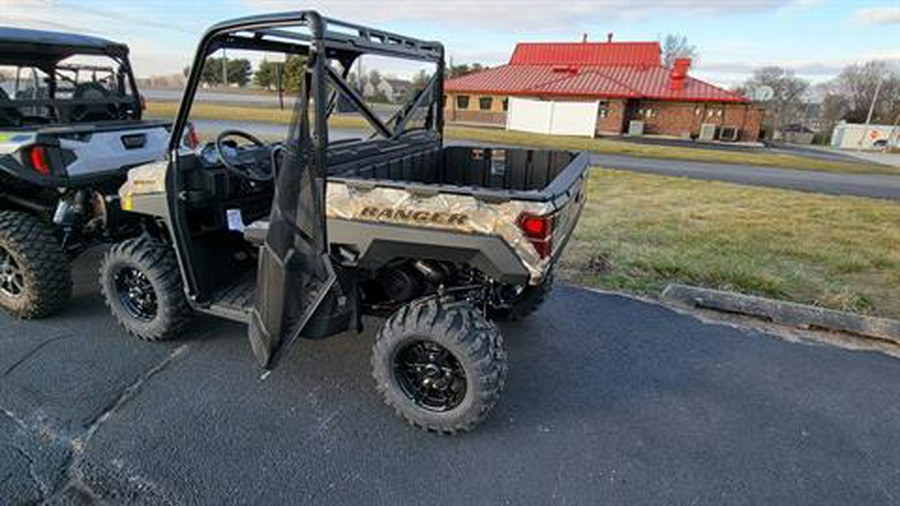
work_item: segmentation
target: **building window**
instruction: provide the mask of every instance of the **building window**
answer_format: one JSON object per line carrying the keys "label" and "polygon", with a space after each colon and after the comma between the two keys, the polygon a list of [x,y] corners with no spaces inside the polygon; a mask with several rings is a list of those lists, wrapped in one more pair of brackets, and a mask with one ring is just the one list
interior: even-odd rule
{"label": "building window", "polygon": [[503,111],[508,111],[509,103],[509,98],[504,98],[502,102]]}
{"label": "building window", "polygon": [[653,108],[645,108],[640,110],[639,108],[638,115],[643,117],[647,119],[654,118],[658,116],[658,110]]}
{"label": "building window", "polygon": [[464,95],[460,95],[456,97],[456,102],[457,108],[463,110],[468,109],[470,96]]}
{"label": "building window", "polygon": [[493,101],[492,97],[481,97],[479,100],[479,107],[481,111],[487,111],[491,110]]}
{"label": "building window", "polygon": [[608,107],[610,103],[606,100],[602,100],[598,102],[598,118],[603,119],[607,118],[609,115]]}

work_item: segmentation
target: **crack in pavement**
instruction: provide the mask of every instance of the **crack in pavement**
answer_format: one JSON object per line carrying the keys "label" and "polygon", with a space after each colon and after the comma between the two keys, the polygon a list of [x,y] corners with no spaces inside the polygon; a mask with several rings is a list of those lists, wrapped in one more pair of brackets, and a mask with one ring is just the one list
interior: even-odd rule
{"label": "crack in pavement", "polygon": [[28,464],[29,477],[31,480],[38,488],[42,496],[45,496],[50,493],[50,485],[39,477],[35,469],[35,461],[24,449],[12,444],[8,444],[7,447],[10,448],[24,458]]}
{"label": "crack in pavement", "polygon": [[68,333],[64,333],[46,340],[33,348],[22,357],[7,368],[0,376],[6,377],[45,347],[50,344],[63,340],[63,339],[72,337],[76,334]]}
{"label": "crack in pavement", "polygon": [[70,443],[72,450],[66,474],[69,479],[49,498],[45,502],[51,502],[71,488],[75,489],[85,494],[95,502],[103,502],[85,481],[85,477],[81,470],[85,450],[93,436],[105,422],[113,416],[132,399],[136,397],[146,383],[169,366],[187,352],[190,346],[185,343],[172,351],[166,358],[146,372],[131,385],[126,388],[110,406],[93,420],[81,437],[73,438]]}
{"label": "crack in pavement", "polygon": [[[98,504],[103,500],[96,494],[85,481],[81,468],[85,451],[91,439],[102,425],[139,394],[147,382],[184,355],[190,348],[190,344],[184,344],[171,351],[164,359],[141,375],[136,381],[124,389],[106,409],[93,419],[85,430],[73,436],[63,434],[44,423],[30,423],[6,408],[0,407],[0,412],[7,416],[26,435],[36,434],[52,440],[62,441],[69,449],[70,453],[61,468],[65,470],[62,479],[58,480],[59,485],[54,487],[39,478],[35,468],[36,459],[20,447],[9,445],[29,462],[29,474],[38,486],[44,498],[43,504],[48,504],[61,499],[72,488]],[[38,349],[52,341],[58,341],[72,334],[64,334],[47,341],[30,352],[28,356],[33,356]],[[4,375],[21,363],[27,360],[27,356],[6,371]]]}
{"label": "crack in pavement", "polygon": [[[4,408],[0,408],[0,412],[13,422],[18,429],[18,432],[27,438],[30,435],[38,435],[56,441],[62,440],[66,441],[66,439],[50,427],[43,423],[35,424],[29,424],[9,410]],[[28,465],[28,473],[31,480],[38,488],[42,496],[46,496],[52,492],[52,486],[49,480],[42,479],[37,470],[38,461],[26,449],[12,442],[3,444],[3,446],[10,448],[25,459]]]}

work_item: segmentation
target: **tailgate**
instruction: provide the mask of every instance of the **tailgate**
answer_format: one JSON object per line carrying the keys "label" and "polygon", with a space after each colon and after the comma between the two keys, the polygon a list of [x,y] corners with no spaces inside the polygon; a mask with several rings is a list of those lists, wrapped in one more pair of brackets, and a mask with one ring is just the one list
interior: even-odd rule
{"label": "tailgate", "polygon": [[142,123],[123,125],[117,128],[100,128],[84,131],[79,129],[68,132],[60,132],[56,134],[60,148],[70,152],[75,156],[66,162],[65,172],[70,178],[117,170],[164,159],[169,139],[169,129],[166,124]]}
{"label": "tailgate", "polygon": [[559,206],[553,215],[552,228],[552,254],[551,256],[554,262],[561,253],[572,234],[580,216],[582,210],[586,202],[585,186],[586,172],[584,172],[582,176],[574,181],[567,193],[565,199],[558,199]]}

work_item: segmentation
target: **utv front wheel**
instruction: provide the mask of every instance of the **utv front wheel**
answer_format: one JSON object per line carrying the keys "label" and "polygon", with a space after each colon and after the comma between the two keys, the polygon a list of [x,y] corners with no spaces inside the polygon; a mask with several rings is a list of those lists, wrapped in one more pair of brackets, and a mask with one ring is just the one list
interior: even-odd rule
{"label": "utv front wheel", "polygon": [[130,333],[143,340],[158,341],[175,337],[190,321],[191,311],[184,294],[179,268],[172,249],[164,243],[146,236],[124,241],[110,248],[100,265],[100,277],[101,291],[107,305],[118,322]]}
{"label": "utv front wheel", "polygon": [[42,318],[57,312],[71,296],[72,282],[69,262],[62,250],[51,226],[35,217],[24,213],[12,211],[0,211],[0,306],[16,317],[26,319]]}
{"label": "utv front wheel", "polygon": [[431,299],[406,305],[387,320],[377,337],[372,356],[372,369],[377,388],[387,404],[411,424],[427,430],[449,434],[470,430],[483,420],[498,400],[505,383],[507,364],[501,336],[495,326],[465,302],[447,302]]}

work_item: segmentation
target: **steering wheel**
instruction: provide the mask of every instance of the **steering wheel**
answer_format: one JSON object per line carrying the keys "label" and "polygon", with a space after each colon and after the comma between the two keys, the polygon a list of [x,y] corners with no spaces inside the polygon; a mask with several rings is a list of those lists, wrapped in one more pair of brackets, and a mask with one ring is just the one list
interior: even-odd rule
{"label": "steering wheel", "polygon": [[[215,142],[215,148],[219,159],[223,166],[231,172],[243,178],[261,182],[273,180],[272,160],[271,151],[263,141],[251,134],[238,130],[225,130],[218,135]],[[233,148],[226,149],[224,141],[232,137],[241,138],[250,142],[254,147],[249,149]]]}

